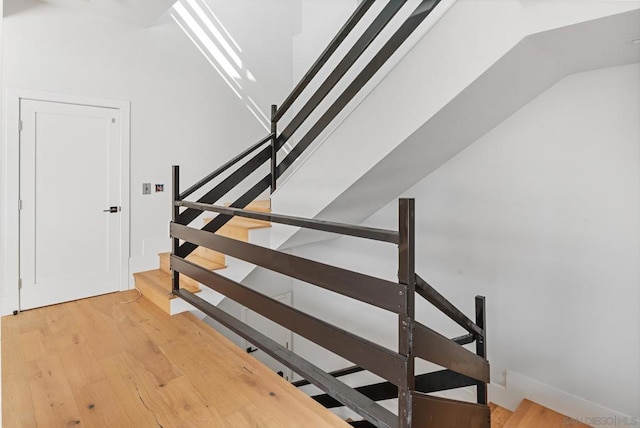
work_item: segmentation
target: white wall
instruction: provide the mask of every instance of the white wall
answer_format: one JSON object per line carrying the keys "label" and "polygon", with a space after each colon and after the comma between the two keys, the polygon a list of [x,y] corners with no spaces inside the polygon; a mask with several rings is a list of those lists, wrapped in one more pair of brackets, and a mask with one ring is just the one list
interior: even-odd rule
{"label": "white wall", "polygon": [[[386,77],[369,92],[363,100],[355,100],[344,110],[350,114],[333,122],[328,135],[321,135],[300,160],[290,168],[271,199],[275,210],[301,216],[360,222],[377,210],[390,198],[407,189],[561,78],[573,72],[635,62],[640,52],[637,46],[624,42],[636,34],[639,20],[638,2],[582,1],[545,1],[459,0],[454,2],[441,2],[418,31],[427,30],[408,55],[393,68]],[[301,242],[300,236],[284,235],[280,241],[286,246]],[[304,204],[297,202],[308,193],[313,188],[314,198]],[[404,172],[390,177],[388,171],[401,168]],[[433,16],[446,11],[440,20]],[[331,173],[327,174],[327,165],[331,165]]]}
{"label": "white wall", "polygon": [[294,82],[297,83],[304,75],[344,24],[357,6],[357,0],[333,0],[329,1],[309,0],[301,0],[300,12],[301,16],[300,32],[293,37],[293,52],[292,71]]}
{"label": "white wall", "polygon": [[[227,79],[229,70],[233,68],[239,77],[229,79],[242,98],[253,104],[254,111],[259,110],[258,114],[268,128],[270,116],[270,104],[280,104],[292,89],[291,65],[292,61],[292,39],[300,25],[300,0],[273,0],[268,2],[252,0],[239,0],[231,2],[220,0],[179,0],[172,11],[180,20],[180,15],[175,13],[182,6],[192,14],[198,24],[209,36],[214,43],[221,47],[221,52],[234,51],[226,70],[222,67],[218,67]],[[216,40],[221,37],[227,40],[227,44],[223,46]],[[218,30],[216,35],[206,29],[212,26]],[[203,44],[203,50],[208,51]],[[214,63],[220,64],[213,58]]]}
{"label": "white wall", "polygon": [[[640,63],[571,75],[560,81],[405,193],[404,197],[416,197],[417,272],[468,314],[473,314],[473,297],[478,294],[488,297],[488,343],[493,382],[502,383],[505,370],[511,370],[615,411],[632,416],[640,415],[640,273],[638,268],[640,257],[640,124]],[[294,282],[294,306],[395,347],[395,318],[380,311],[367,311],[361,304]],[[346,238],[297,248],[296,254],[395,280],[397,252],[393,247]],[[418,318],[450,337],[461,333],[459,328],[424,304],[418,304]],[[376,227],[397,228],[397,201],[391,202],[364,223]],[[311,346],[296,337],[294,343],[295,351],[318,362]],[[328,370],[343,366],[340,360],[323,357],[319,359]]]}
{"label": "white wall", "polygon": [[[183,173],[182,182],[184,187],[215,168],[264,135],[264,130],[243,104],[220,78],[174,22],[168,20],[153,27],[144,29],[71,9],[44,4],[35,6],[4,18],[3,75],[3,88],[14,87],[103,98],[131,100],[131,272],[158,267],[156,252],[169,250],[168,223],[170,216],[171,164],[181,164]],[[142,196],[142,182],[165,183],[165,193]],[[6,282],[3,291],[16,285]]]}

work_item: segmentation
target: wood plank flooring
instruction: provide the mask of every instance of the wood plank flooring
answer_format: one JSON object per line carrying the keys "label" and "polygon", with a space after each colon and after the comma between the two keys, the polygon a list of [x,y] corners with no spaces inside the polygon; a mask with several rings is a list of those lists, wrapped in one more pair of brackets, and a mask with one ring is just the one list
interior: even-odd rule
{"label": "wood plank flooring", "polygon": [[132,303],[119,303],[136,297],[137,291],[133,290],[28,311],[2,319],[2,426],[6,428],[21,427],[154,427],[159,428],[196,427],[246,428],[348,427],[344,422],[265,367],[201,321],[187,313],[169,317],[144,297]]}

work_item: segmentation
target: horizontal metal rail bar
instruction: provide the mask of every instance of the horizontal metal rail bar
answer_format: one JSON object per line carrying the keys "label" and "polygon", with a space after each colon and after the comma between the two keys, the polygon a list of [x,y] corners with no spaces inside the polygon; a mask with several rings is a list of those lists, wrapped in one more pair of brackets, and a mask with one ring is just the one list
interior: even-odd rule
{"label": "horizontal metal rail bar", "polygon": [[[258,168],[271,158],[271,147],[267,146],[243,165],[222,181],[198,200],[198,202],[209,203],[215,203],[232,189],[240,183]],[[188,224],[200,215],[200,211],[191,209],[187,209],[179,215],[178,222],[182,224]]]}
{"label": "horizontal metal rail bar", "polygon": [[[382,66],[436,6],[440,0],[423,0],[413,13],[367,65],[363,70],[294,147],[278,166],[276,175],[280,177],[333,120]],[[279,147],[285,143],[278,138]]]}
{"label": "horizontal metal rail bar", "polygon": [[407,0],[396,0],[389,2],[354,44],[353,46],[330,74],[280,134],[277,147],[280,148],[304,122],[330,92],[340,80],[349,70],[391,20],[403,6]]}
{"label": "horizontal metal rail bar", "polygon": [[202,187],[211,181],[219,175],[240,161],[266,143],[271,141],[274,137],[273,132],[239,154],[235,157],[218,168],[214,171],[184,191],[179,195],[179,199],[183,199],[189,196]]}
{"label": "horizontal metal rail bar", "polygon": [[414,342],[414,352],[415,356],[426,360],[451,370],[483,382],[489,382],[489,365],[488,361],[429,328],[415,321]]}
{"label": "horizontal metal rail bar", "polygon": [[[335,377],[339,377],[363,371],[365,370],[360,367],[356,366],[352,366],[347,368],[334,371],[329,373],[330,374]],[[461,336],[450,339],[460,345],[465,345],[473,343],[476,339],[475,335],[471,334]],[[296,387],[300,387],[305,386],[310,384],[310,382],[304,379],[297,381],[291,384]],[[419,391],[426,392],[430,392],[425,390],[418,388]],[[397,388],[394,386],[395,393],[397,394]],[[471,379],[463,375],[458,376],[464,376],[465,379]],[[475,386],[476,381],[472,381]],[[418,382],[418,378],[416,378],[416,382]]]}
{"label": "horizontal metal rail bar", "polygon": [[172,237],[196,244],[288,276],[398,314],[402,302],[402,288],[400,284],[344,269],[230,238],[171,222],[170,233]]}
{"label": "horizontal metal rail bar", "polygon": [[334,38],[325,49],[296,86],[291,93],[280,106],[276,112],[272,120],[277,121],[283,116],[321,69],[331,56],[346,38],[370,8],[374,4],[375,0],[363,0]]}
{"label": "horizontal metal rail bar", "polygon": [[229,279],[176,256],[171,255],[171,268],[197,281],[292,331],[395,384],[400,382],[402,370],[406,363],[406,358],[390,350],[270,298],[260,293]]}
{"label": "horizontal metal rail bar", "polygon": [[349,425],[356,428],[368,428],[375,427],[375,425],[374,425],[369,422],[365,420],[361,420],[359,421],[354,421],[348,422]]}
{"label": "horizontal metal rail bar", "polygon": [[465,345],[473,343],[476,339],[476,336],[472,334],[468,334],[460,336],[450,339],[460,345]]}
{"label": "horizontal metal rail bar", "polygon": [[371,421],[375,422],[378,428],[397,428],[396,416],[384,408],[346,385],[322,370],[266,336],[218,308],[188,291],[182,289],[175,294],[184,300],[205,313],[229,329],[257,346],[278,361],[302,376],[311,380],[314,385],[344,403],[347,407]]}
{"label": "horizontal metal rail bar", "polygon": [[430,396],[416,391],[412,395],[413,407],[413,426],[418,427],[427,427],[425,426],[442,427],[490,428],[490,411],[489,406]]}
{"label": "horizontal metal rail bar", "polygon": [[[253,201],[269,187],[271,182],[271,175],[269,174],[261,179],[261,180],[231,204],[231,207],[238,208],[243,208]],[[211,221],[201,229],[210,232],[215,232],[227,223],[233,217],[225,215],[218,215]],[[185,257],[195,250],[198,246],[190,242],[184,242],[179,248],[178,256]]]}
{"label": "horizontal metal rail bar", "polygon": [[174,205],[196,209],[202,211],[209,211],[231,216],[237,216],[294,226],[321,231],[357,237],[396,244],[399,242],[399,235],[397,231],[359,226],[321,220],[313,219],[269,213],[246,210],[230,207],[185,201],[176,201]]}
{"label": "horizontal metal rail bar", "polygon": [[481,337],[484,337],[484,330],[478,326],[470,319],[430,285],[422,278],[417,274],[415,275],[416,283],[416,292],[428,301],[451,319],[470,333],[475,334]]}
{"label": "horizontal metal rail bar", "polygon": [[[350,367],[330,372],[328,374],[334,377],[340,377],[355,373],[364,371],[364,369],[358,366],[352,366]],[[298,387],[309,385],[311,382],[305,379],[301,379],[303,380],[297,381],[292,383],[293,386]]]}
{"label": "horizontal metal rail bar", "polygon": [[[468,377],[449,370],[438,371],[419,375],[415,377],[415,390],[425,393],[429,393],[476,385],[476,381]],[[356,390],[374,401],[379,401],[391,399],[398,397],[398,388],[389,382],[381,382],[355,388]],[[322,394],[311,397],[326,408],[334,408],[343,406],[344,405],[327,394]]]}

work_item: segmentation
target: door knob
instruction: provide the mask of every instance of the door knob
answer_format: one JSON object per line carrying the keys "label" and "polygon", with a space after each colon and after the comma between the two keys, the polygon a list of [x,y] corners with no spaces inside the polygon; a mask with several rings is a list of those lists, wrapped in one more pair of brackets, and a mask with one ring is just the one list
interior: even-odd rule
{"label": "door knob", "polygon": [[119,206],[111,206],[109,209],[105,210],[103,210],[103,212],[116,213],[120,211],[121,209],[121,207]]}

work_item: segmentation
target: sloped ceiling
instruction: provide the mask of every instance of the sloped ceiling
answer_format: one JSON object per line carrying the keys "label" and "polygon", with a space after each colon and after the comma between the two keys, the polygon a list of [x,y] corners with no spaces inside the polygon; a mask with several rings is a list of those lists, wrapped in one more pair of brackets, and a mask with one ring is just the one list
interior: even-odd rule
{"label": "sloped ceiling", "polygon": [[154,25],[163,14],[174,4],[176,0],[43,0],[39,1],[29,0],[5,0],[5,16],[15,13],[30,7],[35,7],[42,2],[84,10],[84,11],[101,15],[142,27],[148,27]]}

